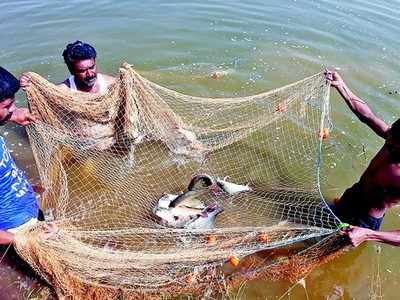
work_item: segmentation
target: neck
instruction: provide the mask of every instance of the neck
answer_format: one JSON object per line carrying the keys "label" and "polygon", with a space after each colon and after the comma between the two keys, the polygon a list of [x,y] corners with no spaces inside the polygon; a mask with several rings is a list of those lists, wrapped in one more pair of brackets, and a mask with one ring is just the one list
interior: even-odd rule
{"label": "neck", "polygon": [[80,82],[77,82],[74,78],[75,84],[76,86],[79,91],[85,92],[89,92],[96,93],[98,89],[97,88],[98,83],[97,78],[95,84],[92,86],[88,86],[84,83]]}

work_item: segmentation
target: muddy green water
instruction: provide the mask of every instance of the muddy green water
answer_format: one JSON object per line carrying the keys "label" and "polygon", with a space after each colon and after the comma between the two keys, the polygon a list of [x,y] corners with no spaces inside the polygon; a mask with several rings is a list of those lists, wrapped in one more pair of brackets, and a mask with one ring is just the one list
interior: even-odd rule
{"label": "muddy green water", "polygon": [[[281,86],[317,72],[326,67],[337,67],[353,90],[368,102],[375,112],[389,123],[398,117],[400,94],[399,65],[400,54],[399,43],[400,14],[399,1],[279,1],[275,0],[267,1],[131,1],[125,0],[71,1],[43,1],[2,0],[0,4],[0,64],[17,75],[24,71],[34,71],[54,82],[61,82],[69,74],[60,55],[66,43],[78,39],[92,43],[98,51],[98,64],[102,72],[115,74],[121,62],[128,61],[145,76],[170,88],[194,95],[207,96],[249,95]],[[369,243],[316,270],[306,278],[306,291],[300,286],[295,286],[288,294],[284,295],[291,286],[288,282],[268,282],[260,280],[248,283],[236,296],[242,299],[307,299],[367,299],[382,294],[384,299],[398,299],[400,276],[400,253],[398,248],[383,245],[379,256],[373,243]],[[323,191],[327,198],[340,196],[344,189],[356,181],[370,158],[383,142],[356,119],[333,90],[331,116],[334,126],[334,133],[341,144],[340,153],[326,159],[324,166]],[[0,299],[25,299],[35,294],[33,281],[6,259],[0,266]],[[0,128],[1,135],[5,136],[19,165],[26,170],[33,182],[38,181],[32,156],[23,130],[10,126]],[[400,208],[394,208],[386,217],[383,229],[399,228]],[[223,76],[216,81],[209,76],[217,70],[225,71]],[[24,95],[19,93],[18,102],[24,106]],[[378,272],[381,278],[377,282],[374,278]],[[376,286],[381,283],[381,290]]]}

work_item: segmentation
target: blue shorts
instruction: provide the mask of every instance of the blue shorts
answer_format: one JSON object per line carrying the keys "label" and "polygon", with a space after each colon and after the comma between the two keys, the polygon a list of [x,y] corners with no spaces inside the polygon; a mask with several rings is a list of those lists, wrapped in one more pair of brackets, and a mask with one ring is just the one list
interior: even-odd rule
{"label": "blue shorts", "polygon": [[330,204],[329,206],[333,213],[343,222],[349,223],[351,225],[367,228],[374,230],[379,230],[380,227],[383,221],[383,217],[379,218],[372,217],[367,214],[351,214],[351,212],[343,211],[340,209],[334,204]]}

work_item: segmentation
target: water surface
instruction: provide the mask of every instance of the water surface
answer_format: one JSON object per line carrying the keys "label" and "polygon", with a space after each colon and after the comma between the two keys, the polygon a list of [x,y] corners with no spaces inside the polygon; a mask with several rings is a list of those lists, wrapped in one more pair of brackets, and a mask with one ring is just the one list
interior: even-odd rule
{"label": "water surface", "polygon": [[[66,43],[79,39],[93,44],[98,52],[98,64],[102,72],[116,74],[120,63],[127,61],[145,76],[170,88],[194,95],[219,97],[249,95],[281,86],[320,71],[326,67],[337,67],[353,90],[368,103],[379,116],[389,123],[398,117],[400,94],[399,68],[400,50],[398,46],[400,22],[399,1],[290,1],[155,1],[113,1],[109,0],[91,1],[72,0],[68,1],[4,1],[0,3],[1,36],[0,64],[19,76],[22,71],[35,71],[55,83],[64,80],[68,73],[61,56]],[[344,255],[333,262],[314,271],[305,279],[308,296],[313,299],[361,299],[374,296],[378,290],[374,285],[374,274],[379,271],[384,299],[396,299],[400,279],[400,257],[397,247],[383,246],[378,256],[374,245],[370,243]],[[336,93],[332,91],[332,118],[335,137],[341,141],[341,152],[325,160],[323,193],[328,198],[340,196],[344,189],[356,181],[372,156],[382,144],[382,140],[356,119]],[[32,181],[38,181],[33,159],[23,130],[8,126],[0,129],[12,150],[19,165],[26,170]],[[244,299],[273,299],[281,297],[292,285],[286,282],[273,283],[260,280],[247,283],[238,296]],[[10,264],[3,260],[0,294],[18,281],[14,278],[26,276]],[[394,208],[386,217],[383,229],[398,228],[400,209]],[[302,286],[296,286],[284,298],[303,299],[307,296]],[[25,298],[34,287],[28,284],[15,288],[15,298]],[[210,75],[217,70],[224,71],[225,75],[215,81]],[[24,94],[19,92],[18,102],[24,106]],[[4,272],[6,266],[11,266],[8,272]]]}

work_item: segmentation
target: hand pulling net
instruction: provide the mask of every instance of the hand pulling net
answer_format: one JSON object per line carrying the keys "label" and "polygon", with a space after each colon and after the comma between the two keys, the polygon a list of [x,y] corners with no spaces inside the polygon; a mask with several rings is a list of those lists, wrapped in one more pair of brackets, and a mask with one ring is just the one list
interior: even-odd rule
{"label": "hand pulling net", "polygon": [[[49,234],[41,223],[18,234],[16,247],[21,256],[62,295],[69,295],[76,299],[109,299],[169,296],[185,293],[200,295],[209,290],[220,291],[240,281],[262,276],[272,279],[298,279],[320,264],[335,256],[343,246],[336,236],[340,222],[332,213],[321,196],[319,178],[321,147],[329,122],[329,88],[322,73],[269,92],[247,97],[217,99],[188,96],[160,86],[142,77],[127,64],[122,64],[116,83],[102,96],[72,91],[57,87],[36,74],[31,72],[32,83],[27,92],[30,108],[41,120],[27,129],[43,186],[46,190],[40,206],[53,214],[58,231]],[[216,192],[207,187],[181,197],[173,209],[168,203],[160,208],[162,195],[182,195],[192,178],[202,173],[219,183],[220,191]],[[164,221],[156,211],[163,211],[174,220],[185,220],[178,226]],[[234,183],[239,190],[223,188],[223,182]],[[219,210],[218,215],[208,218],[217,206]]]}

